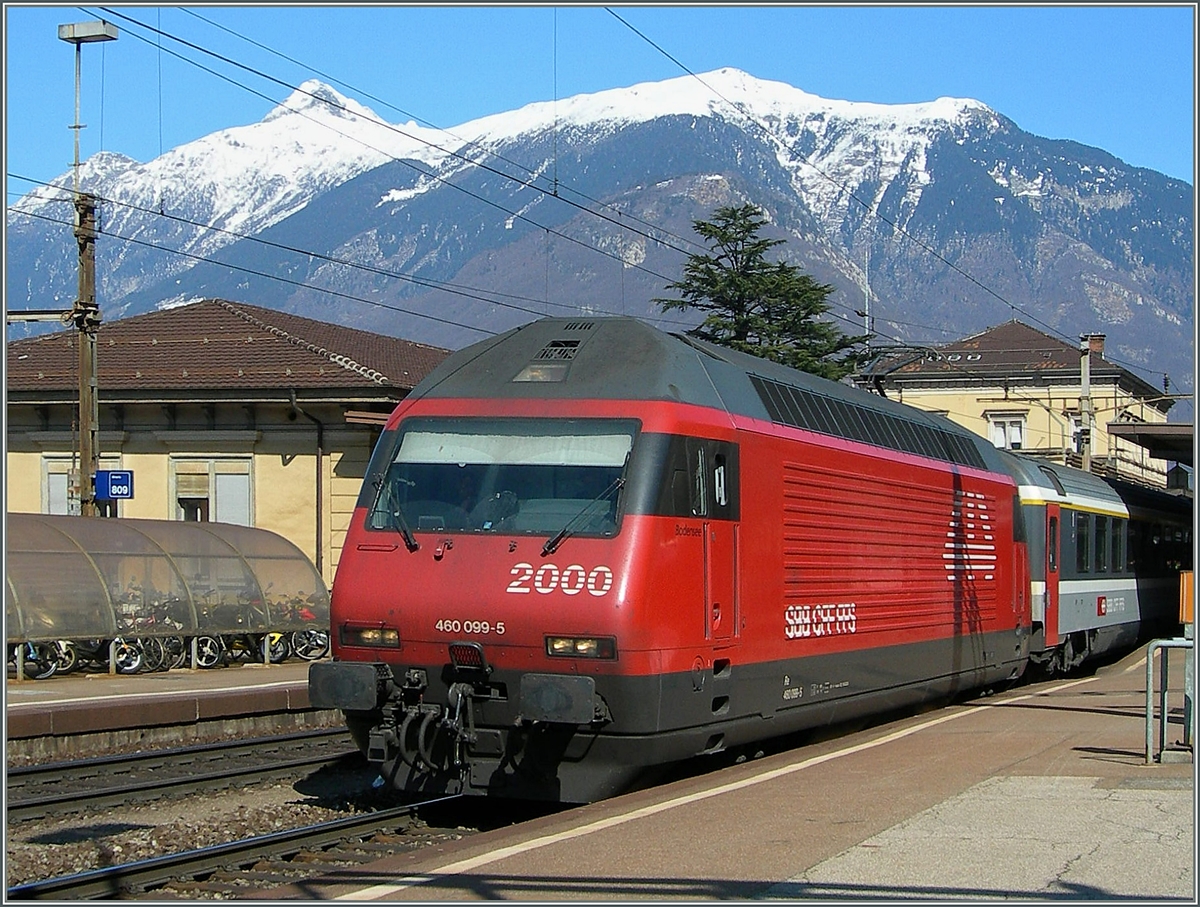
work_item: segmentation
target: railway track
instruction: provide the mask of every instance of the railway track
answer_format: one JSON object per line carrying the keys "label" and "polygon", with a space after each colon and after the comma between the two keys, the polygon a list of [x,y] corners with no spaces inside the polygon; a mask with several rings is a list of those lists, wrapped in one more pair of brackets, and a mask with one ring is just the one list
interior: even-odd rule
{"label": "railway track", "polygon": [[128,898],[246,897],[342,868],[352,867],[469,833],[465,828],[452,833],[428,831],[415,817],[418,808],[460,800],[450,797],[365,813],[337,820],[203,848],[16,886],[7,890],[8,900],[75,900]]}
{"label": "railway track", "polygon": [[182,748],[94,758],[8,769],[7,776],[7,821],[13,823],[191,794],[290,776],[347,760],[363,758],[342,729],[324,729],[255,739],[197,745]]}

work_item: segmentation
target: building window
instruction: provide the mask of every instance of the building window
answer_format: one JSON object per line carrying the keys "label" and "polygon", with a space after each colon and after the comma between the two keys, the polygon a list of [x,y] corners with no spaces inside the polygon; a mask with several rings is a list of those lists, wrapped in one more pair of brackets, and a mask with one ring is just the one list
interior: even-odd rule
{"label": "building window", "polygon": [[173,496],[175,503],[175,518],[182,521],[219,522],[248,526],[253,525],[251,462],[245,458],[179,458],[172,461]]}
{"label": "building window", "polygon": [[[72,487],[72,472],[77,460],[68,456],[45,456],[42,461],[42,512],[47,514],[66,515],[80,515],[81,507],[77,490]],[[99,516],[121,516],[121,501],[96,501]],[[120,457],[100,457],[98,468],[102,470],[122,469]]]}
{"label": "building window", "polygon": [[1025,415],[990,415],[988,418],[990,439],[997,448],[1013,450],[1020,450],[1023,446],[1025,430]]}

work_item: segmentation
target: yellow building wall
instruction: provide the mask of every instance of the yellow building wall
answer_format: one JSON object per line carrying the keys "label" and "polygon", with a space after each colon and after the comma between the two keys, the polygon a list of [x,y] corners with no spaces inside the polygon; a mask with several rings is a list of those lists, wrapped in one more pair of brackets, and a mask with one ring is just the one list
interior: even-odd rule
{"label": "yellow building wall", "polygon": [[151,519],[175,519],[169,498],[168,458],[160,453],[126,453],[121,456],[121,467],[134,472],[134,497],[121,503],[121,516],[128,518]]}
{"label": "yellow building wall", "polygon": [[18,452],[8,452],[6,464],[6,499],[8,512],[39,513],[42,509],[42,453]]}
{"label": "yellow building wall", "polygon": [[315,501],[316,490],[315,453],[310,455],[294,455],[282,453],[256,453],[253,459],[252,484],[254,500],[254,521],[256,526],[276,533],[293,542],[311,561],[316,562]]}
{"label": "yellow building wall", "polygon": [[[1074,449],[1070,414],[1079,411],[1079,389],[1069,387],[1011,392],[1006,396],[1002,387],[951,390],[909,389],[891,395],[914,408],[942,414],[968,430],[990,440],[989,414],[1011,413],[1025,416],[1024,451],[1052,454]],[[1165,485],[1166,463],[1147,456],[1143,448],[1110,436],[1104,426],[1126,412],[1146,423],[1161,424],[1167,421],[1164,413],[1117,389],[1102,386],[1093,395],[1092,457],[1116,459],[1121,473],[1135,479]]]}
{"label": "yellow building wall", "polygon": [[346,450],[331,463],[331,479],[328,485],[329,490],[331,561],[327,568],[331,582],[336,573],[336,568],[366,471],[371,451],[364,447]]}

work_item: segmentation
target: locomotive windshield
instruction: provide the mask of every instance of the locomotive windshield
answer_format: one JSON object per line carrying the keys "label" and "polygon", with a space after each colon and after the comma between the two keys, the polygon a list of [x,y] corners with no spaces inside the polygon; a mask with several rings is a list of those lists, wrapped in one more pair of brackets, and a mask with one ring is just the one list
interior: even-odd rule
{"label": "locomotive windshield", "polygon": [[445,531],[516,534],[555,534],[569,524],[571,534],[607,536],[616,532],[624,472],[638,427],[632,420],[601,420],[416,418],[405,421],[386,450],[386,470],[377,475],[378,490],[368,515],[367,528],[407,531]]}

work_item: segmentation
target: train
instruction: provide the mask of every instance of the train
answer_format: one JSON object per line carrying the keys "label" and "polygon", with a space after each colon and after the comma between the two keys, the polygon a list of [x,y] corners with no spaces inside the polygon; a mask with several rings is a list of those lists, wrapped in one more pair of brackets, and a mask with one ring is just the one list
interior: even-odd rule
{"label": "train", "polygon": [[626,317],[543,318],[449,355],[391,414],[373,451],[337,567],[331,602],[332,659],[309,667],[312,706],[342,710],[350,734],[389,788],[415,795],[459,794],[583,804],[620,793],[662,767],[804,730],[1010,684],[1029,671],[1064,672],[1178,625],[1178,571],[1191,562],[1192,501],[1004,451],[939,415]]}

